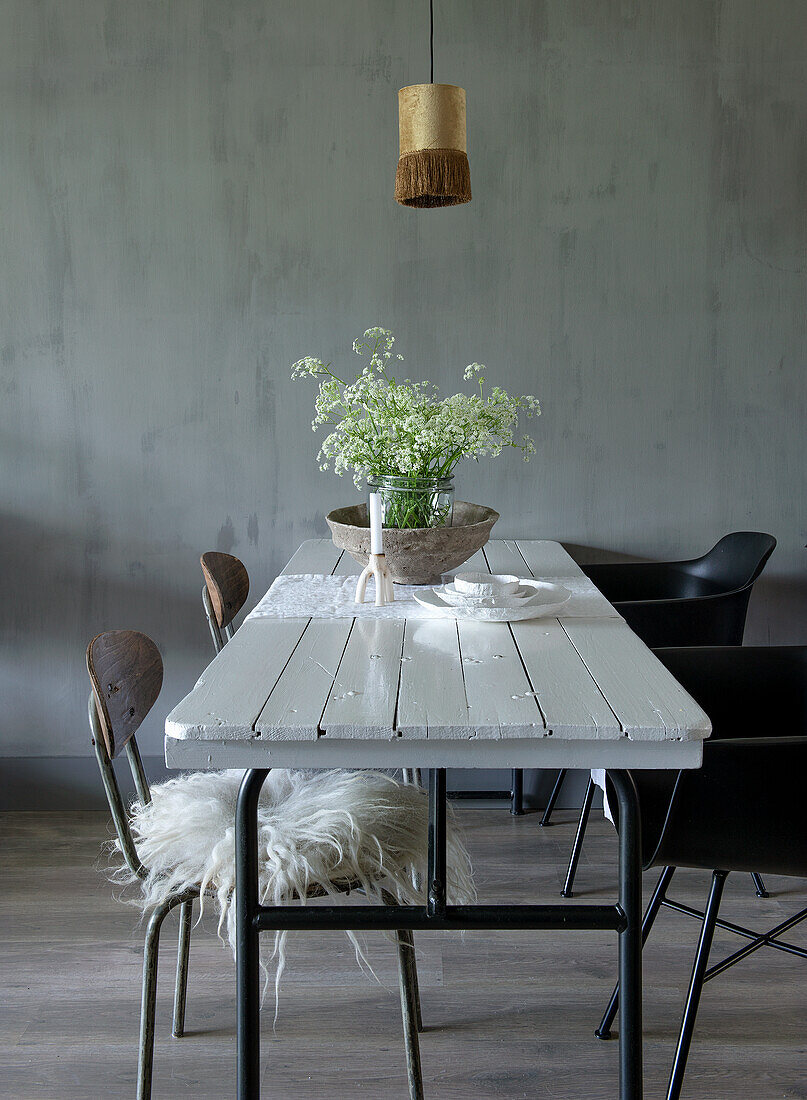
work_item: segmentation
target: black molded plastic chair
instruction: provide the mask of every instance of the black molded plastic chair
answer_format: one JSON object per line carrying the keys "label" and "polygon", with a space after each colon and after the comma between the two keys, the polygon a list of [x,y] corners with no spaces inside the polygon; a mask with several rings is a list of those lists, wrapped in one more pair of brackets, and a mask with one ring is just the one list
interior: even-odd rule
{"label": "black molded plastic chair", "polygon": [[735,532],[725,536],[703,556],[689,561],[586,565],[583,570],[610,602],[614,604],[631,627],[651,648],[670,646],[732,646],[741,644],[751,590],[776,545],[775,537],[762,532]]}
{"label": "black molded plastic chair", "polygon": [[[777,544],[774,536],[759,532],[735,532],[725,536],[704,556],[686,561],[585,565],[583,570],[644,642],[651,648],[689,646],[737,646],[742,644],[747,609],[752,588]],[[595,790],[593,779],[589,779],[583,802],[562,896],[570,898]],[[560,771],[540,824],[548,825],[566,775],[566,769]],[[762,881],[756,878],[757,894],[766,896]]]}
{"label": "black molded plastic chair", "polygon": [[[643,920],[644,942],[662,905],[701,920],[701,931],[668,1088],[668,1100],[679,1098],[703,984],[765,945],[807,959],[807,950],[780,940],[786,931],[807,918],[807,908],[762,934],[717,917],[723,889],[729,871],[751,871],[801,877],[807,876],[807,807],[803,788],[807,757],[807,647],[661,649],[656,654],[706,711],[713,723],[712,737],[705,743],[703,768],[686,772],[633,772],[641,805],[643,868],[661,866],[663,870]],[[705,912],[668,900],[667,891],[676,867],[701,868],[714,871]],[[709,968],[709,954],[716,925],[748,940],[743,947]],[[618,1004],[617,986],[596,1035],[608,1039]]]}

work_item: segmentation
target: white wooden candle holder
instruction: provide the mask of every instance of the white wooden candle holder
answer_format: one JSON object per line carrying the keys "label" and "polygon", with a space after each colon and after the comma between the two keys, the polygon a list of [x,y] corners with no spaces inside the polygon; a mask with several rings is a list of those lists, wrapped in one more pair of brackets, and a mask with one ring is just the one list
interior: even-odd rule
{"label": "white wooden candle holder", "polygon": [[371,554],[367,565],[362,572],[357,583],[355,603],[364,603],[367,581],[372,576],[375,581],[376,596],[375,601],[376,606],[381,606],[394,602],[394,593],[393,582],[386,561],[385,553]]}

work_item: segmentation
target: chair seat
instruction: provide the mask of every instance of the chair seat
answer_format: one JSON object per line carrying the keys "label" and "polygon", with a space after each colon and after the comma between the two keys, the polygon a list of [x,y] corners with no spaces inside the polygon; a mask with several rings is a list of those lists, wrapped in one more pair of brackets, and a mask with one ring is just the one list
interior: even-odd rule
{"label": "chair seat", "polygon": [[[425,882],[429,800],[425,791],[378,772],[272,770],[264,785],[258,807],[259,889],[263,904],[278,904],[346,894],[357,888],[378,901],[389,895],[403,904],[420,904],[426,899],[419,883]],[[234,944],[233,901],[235,881],[235,809],[242,775],[240,771],[189,773],[152,788],[152,802],[133,804],[131,825],[139,857],[148,871],[145,880],[123,879],[141,883],[140,903],[148,910],[192,887],[212,893],[230,940]],[[452,822],[447,840],[448,894],[460,904],[475,898],[468,854]]]}
{"label": "chair seat", "polygon": [[[348,895],[353,892],[362,890],[361,883],[357,881],[334,882],[332,885],[334,893]],[[199,897],[214,899],[218,896],[216,892],[211,886],[204,886],[198,882],[193,888],[198,892]],[[329,896],[323,888],[317,885],[312,885],[306,894],[306,900],[314,900]],[[283,899],[284,903],[301,901],[300,896],[296,891],[291,896]]]}

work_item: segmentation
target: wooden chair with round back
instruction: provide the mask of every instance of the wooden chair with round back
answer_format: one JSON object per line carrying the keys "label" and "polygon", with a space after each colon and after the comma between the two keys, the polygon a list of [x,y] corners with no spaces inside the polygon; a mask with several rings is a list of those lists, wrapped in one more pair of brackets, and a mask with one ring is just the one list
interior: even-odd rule
{"label": "wooden chair with round back", "polygon": [[[123,858],[134,878],[146,879],[149,871],[140,860],[130,820],[115,773],[114,760],[125,751],[140,803],[151,803],[151,794],[136,741],[136,733],[158,697],[163,681],[163,663],[155,642],[140,632],[117,630],[97,635],[87,647],[87,665],[92,686],[88,704],[92,739]],[[151,1094],[159,937],[164,919],[171,910],[181,906],[178,957],[174,1002],[173,1035],[183,1036],[193,900],[200,896],[200,886],[169,895],[150,912],[144,950],[137,1092],[137,1100],[149,1100]],[[422,1028],[413,935],[409,930],[397,930],[396,935],[401,1006],[408,1075],[410,1100],[422,1100],[423,1092],[418,1033]],[[226,628],[245,600],[249,580],[240,579],[235,569],[238,595],[221,618],[216,613],[215,623]],[[332,881],[331,886],[343,893],[364,889],[359,882]],[[322,897],[322,887],[311,885],[307,898]],[[222,600],[227,588],[217,589]],[[287,900],[300,901],[296,892]]]}
{"label": "wooden chair with round back", "polygon": [[237,557],[221,552],[205,552],[200,558],[205,584],[202,590],[202,601],[216,653],[220,652],[224,645],[233,635],[233,620],[245,603],[249,592],[249,578],[246,568]]}
{"label": "wooden chair with round back", "polygon": [[[89,718],[93,743],[122,855],[131,872],[139,878],[145,878],[147,871],[139,859],[127,812],[115,772],[114,761],[122,752],[126,754],[139,800],[150,802],[151,795],[136,740],[136,733],[159,695],[163,678],[163,663],[157,647],[149,637],[136,631],[117,630],[103,633],[93,639],[87,649],[87,665],[92,687],[89,699]],[[148,923],[144,951],[137,1091],[138,1100],[148,1100],[151,1093],[159,938],[164,919],[173,908],[180,907],[180,921],[172,1032],[175,1037],[183,1036],[193,900],[200,895],[198,889],[171,896],[152,912]]]}

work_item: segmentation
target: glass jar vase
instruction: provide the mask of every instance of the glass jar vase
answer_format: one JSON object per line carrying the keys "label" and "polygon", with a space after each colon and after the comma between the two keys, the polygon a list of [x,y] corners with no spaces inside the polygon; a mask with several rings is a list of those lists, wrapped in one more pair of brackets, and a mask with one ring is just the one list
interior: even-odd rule
{"label": "glass jar vase", "polygon": [[438,477],[434,478],[393,475],[371,475],[368,479],[368,493],[379,493],[381,498],[383,526],[391,528],[429,528],[452,525],[454,496],[453,477]]}

